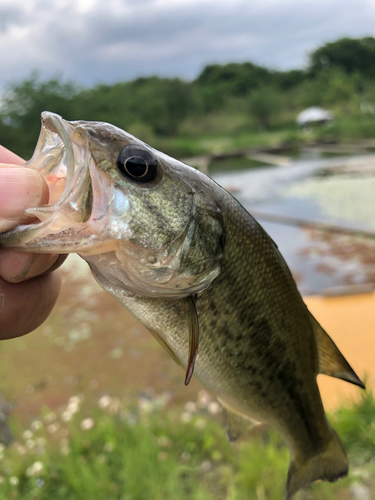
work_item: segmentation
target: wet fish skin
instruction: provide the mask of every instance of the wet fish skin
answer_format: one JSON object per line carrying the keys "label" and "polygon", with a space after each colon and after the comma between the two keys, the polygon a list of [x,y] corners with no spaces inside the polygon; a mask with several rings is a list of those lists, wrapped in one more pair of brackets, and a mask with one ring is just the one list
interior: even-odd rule
{"label": "wet fish skin", "polygon": [[[186,368],[189,352],[188,299],[193,296],[200,327],[200,345],[194,373],[219,399],[230,422],[235,420],[251,426],[251,421],[267,422],[276,428],[290,449],[291,461],[287,483],[287,498],[291,498],[298,489],[317,479],[335,480],[347,473],[348,462],[340,441],[327,422],[316,381],[318,372],[340,377],[360,385],[360,381],[329,338],[310,315],[297,289],[289,270],[275,244],[262,228],[232,196],[205,175],[151,148],[135,138],[108,124],[81,122],[66,122],[47,113],[44,122],[44,133],[50,138],[46,142],[42,133],[37,150],[39,155],[61,147],[60,135],[65,146],[69,189],[62,195],[64,203],[51,210],[50,218],[32,228],[21,228],[0,237],[0,244],[28,250],[67,252],[76,251],[86,260],[100,285],[124,304],[155,336],[180,365]],[[159,177],[149,185],[140,186],[121,176],[117,163],[120,151],[129,146],[139,147],[157,159]],[[81,180],[79,190],[69,178],[73,173]],[[74,156],[77,167],[70,164]]]}

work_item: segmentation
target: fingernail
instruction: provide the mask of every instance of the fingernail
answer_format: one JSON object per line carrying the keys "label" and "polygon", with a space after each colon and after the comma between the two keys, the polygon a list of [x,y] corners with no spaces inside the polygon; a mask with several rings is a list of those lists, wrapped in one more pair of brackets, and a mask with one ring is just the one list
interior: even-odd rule
{"label": "fingernail", "polygon": [[49,270],[53,266],[54,266],[60,255],[52,254],[35,254],[29,261],[23,269],[16,278],[17,281],[23,281],[42,274]]}
{"label": "fingernail", "polygon": [[5,219],[25,219],[24,213],[25,209],[39,206],[46,195],[47,186],[42,176],[35,170],[24,168],[0,168],[0,218]]}
{"label": "fingernail", "polygon": [[0,257],[0,276],[7,281],[11,283],[18,283],[42,274],[55,267],[56,263],[59,259],[59,255],[53,254],[33,254],[6,249],[2,249]]}

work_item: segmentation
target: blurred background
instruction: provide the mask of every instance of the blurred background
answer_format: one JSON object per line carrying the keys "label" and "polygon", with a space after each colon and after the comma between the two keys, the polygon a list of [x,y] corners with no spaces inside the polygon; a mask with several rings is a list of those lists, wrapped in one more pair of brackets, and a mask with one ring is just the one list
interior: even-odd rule
{"label": "blurred background", "polygon": [[[26,159],[32,155],[40,129],[40,112],[49,109],[68,119],[104,121],[117,125],[153,146],[204,171],[231,192],[263,226],[278,245],[310,310],[327,330],[369,389],[364,392],[341,381],[318,377],[325,407],[349,454],[352,466],[349,478],[334,485],[318,484],[297,498],[375,499],[375,292],[375,4],[374,0],[285,1],[151,0],[133,1],[57,0],[52,4],[43,1],[0,0],[0,143]],[[282,499],[288,464],[287,449],[270,429],[259,428],[233,447],[227,443],[219,406],[195,379],[185,388],[183,374],[142,325],[95,284],[84,261],[71,255],[63,267],[64,285],[60,300],[48,321],[29,336],[0,344],[0,499],[115,499],[128,500],[191,499],[204,500]]]}

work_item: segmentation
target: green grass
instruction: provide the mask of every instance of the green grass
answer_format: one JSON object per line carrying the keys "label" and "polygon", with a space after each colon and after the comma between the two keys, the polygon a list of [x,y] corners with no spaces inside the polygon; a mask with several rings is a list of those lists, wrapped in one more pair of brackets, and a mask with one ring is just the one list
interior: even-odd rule
{"label": "green grass", "polygon": [[303,144],[307,138],[303,132],[292,125],[287,127],[279,128],[270,130],[260,131],[253,129],[244,129],[231,134],[211,134],[203,133],[198,137],[181,136],[166,138],[156,137],[151,146],[165,153],[178,158],[187,158],[193,156],[208,154],[219,154],[235,150],[256,147],[278,146],[284,144],[294,147]]}
{"label": "green grass", "polygon": [[[271,430],[260,432],[233,446],[228,443],[219,419],[208,412],[210,406],[194,405],[186,410],[165,409],[166,399],[160,398],[133,400],[122,403],[115,398],[100,398],[99,409],[75,396],[56,415],[47,410],[25,430],[17,428],[18,441],[0,452],[0,499],[39,500],[101,500],[106,498],[117,500],[235,500],[252,499],[259,500],[283,498],[288,464],[288,451],[276,433]],[[367,392],[360,402],[352,407],[339,410],[332,418],[334,426],[339,433],[349,454],[353,472],[347,479],[334,485],[325,483],[315,484],[310,491],[311,498],[321,500],[350,498],[349,487],[355,481],[375,488],[371,482],[375,469],[374,454],[375,438],[375,398]]]}
{"label": "green grass", "polygon": [[332,421],[332,424],[340,435],[345,448],[349,450],[356,463],[360,465],[365,464],[375,457],[375,399],[372,393],[364,392],[360,400],[355,406],[348,408],[343,407],[337,412]]}
{"label": "green grass", "polygon": [[284,145],[294,149],[315,141],[343,143],[347,142],[352,143],[358,140],[375,137],[375,116],[360,114],[348,116],[338,114],[332,125],[328,126],[316,126],[307,131],[301,130],[292,122],[280,125],[264,130],[259,130],[248,124],[241,123],[239,127],[232,129],[228,128],[214,132],[207,128],[202,128],[200,123],[196,122],[196,130],[194,135],[190,130],[175,137],[155,137],[150,145],[174,157],[183,158],[205,154],[214,154],[255,147],[272,147]]}

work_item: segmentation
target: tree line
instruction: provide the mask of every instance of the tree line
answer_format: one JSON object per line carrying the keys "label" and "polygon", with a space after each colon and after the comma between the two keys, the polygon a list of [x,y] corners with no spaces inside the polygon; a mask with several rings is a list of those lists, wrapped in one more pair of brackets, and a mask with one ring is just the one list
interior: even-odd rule
{"label": "tree line", "polygon": [[367,37],[359,39],[343,38],[320,47],[310,54],[307,69],[278,71],[256,65],[250,62],[207,65],[195,80],[190,82],[177,78],[143,77],[130,81],[84,88],[55,79],[43,81],[35,74],[21,82],[9,84],[4,94],[0,111],[0,142],[25,157],[30,157],[37,139],[40,114],[43,110],[54,111],[69,120],[79,119],[111,122],[148,142],[179,135],[191,137],[203,134],[234,133],[245,128],[262,130],[285,126],[294,122],[296,113],[308,106],[318,105],[334,109],[337,114],[354,115],[359,112],[361,102],[375,102],[375,37]]}

